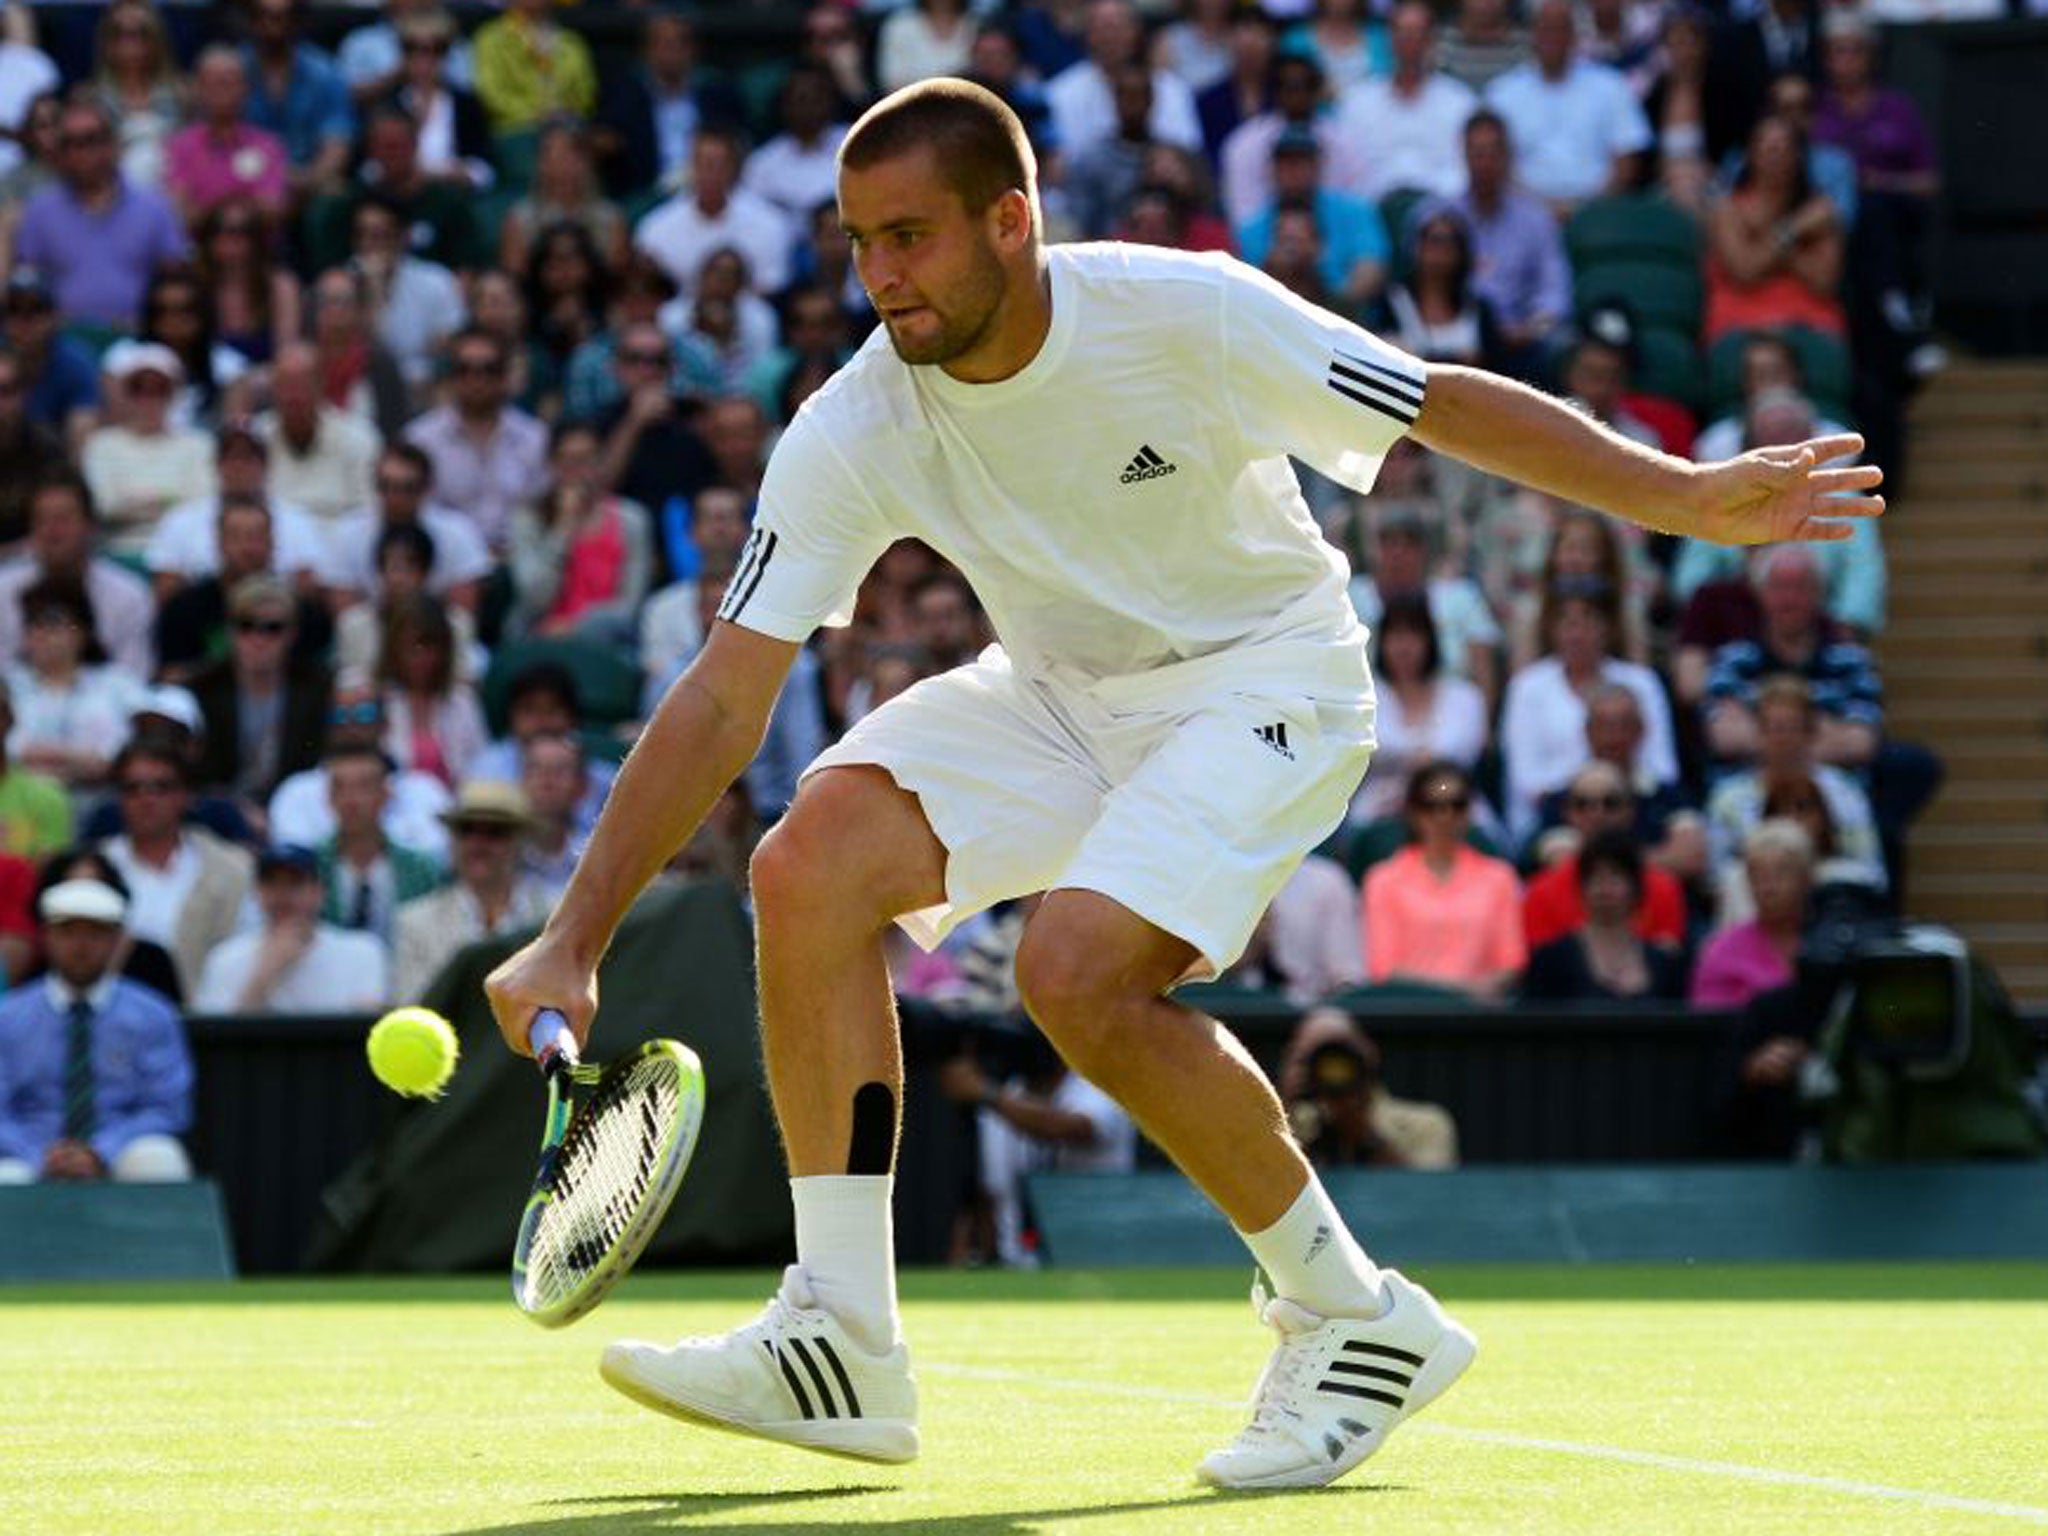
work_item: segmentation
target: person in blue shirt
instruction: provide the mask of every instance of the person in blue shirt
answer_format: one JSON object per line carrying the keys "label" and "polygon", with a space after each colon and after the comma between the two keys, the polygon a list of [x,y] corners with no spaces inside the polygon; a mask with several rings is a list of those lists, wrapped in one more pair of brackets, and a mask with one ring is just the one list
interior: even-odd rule
{"label": "person in blue shirt", "polygon": [[1373,202],[1323,185],[1321,143],[1311,129],[1289,126],[1277,139],[1272,153],[1273,201],[1236,230],[1241,255],[1250,264],[1262,265],[1272,245],[1277,216],[1283,207],[1303,206],[1311,208],[1321,240],[1319,274],[1333,304],[1349,313],[1360,314],[1382,293],[1387,276],[1391,247],[1383,218]]}
{"label": "person in blue shirt", "polygon": [[114,965],[123,941],[127,902],[120,892],[96,878],[74,878],[51,885],[38,902],[50,968],[43,978],[0,997],[0,1183],[66,1180],[176,1181],[191,1177],[191,1165],[178,1136],[192,1120],[193,1071],[179,1013],[160,993],[120,976]]}
{"label": "person in blue shirt", "polygon": [[283,138],[290,158],[290,185],[296,202],[317,191],[337,189],[347,168],[356,125],[348,87],[340,70],[326,52],[300,40],[299,0],[256,0],[250,10],[251,41],[245,55],[250,89],[246,113],[248,121]]}

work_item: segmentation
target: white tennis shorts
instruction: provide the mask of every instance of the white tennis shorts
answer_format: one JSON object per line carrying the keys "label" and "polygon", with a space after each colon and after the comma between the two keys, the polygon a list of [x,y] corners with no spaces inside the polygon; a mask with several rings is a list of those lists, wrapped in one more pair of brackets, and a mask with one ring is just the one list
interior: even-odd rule
{"label": "white tennis shorts", "polygon": [[1092,691],[1015,673],[1000,647],[990,647],[977,661],[921,682],[863,719],[807,768],[878,765],[921,801],[925,817],[948,853],[945,903],[898,917],[907,934],[929,951],[960,921],[1004,899],[1061,888],[1097,891],[1195,947],[1201,957],[1182,980],[1217,974],[1238,959],[1269,902],[1303,859],[1341,823],[1374,744],[1370,694],[1335,703],[1286,693],[1262,677],[1243,690],[1205,690],[1197,707],[1110,708]]}

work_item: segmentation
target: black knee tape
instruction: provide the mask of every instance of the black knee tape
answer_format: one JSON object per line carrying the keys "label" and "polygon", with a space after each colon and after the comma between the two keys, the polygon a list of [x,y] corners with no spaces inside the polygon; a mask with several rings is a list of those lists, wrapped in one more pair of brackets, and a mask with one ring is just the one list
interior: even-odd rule
{"label": "black knee tape", "polygon": [[881,1082],[870,1082],[860,1087],[854,1095],[851,1137],[846,1171],[850,1175],[887,1175],[891,1170],[895,1146],[897,1113],[895,1094]]}

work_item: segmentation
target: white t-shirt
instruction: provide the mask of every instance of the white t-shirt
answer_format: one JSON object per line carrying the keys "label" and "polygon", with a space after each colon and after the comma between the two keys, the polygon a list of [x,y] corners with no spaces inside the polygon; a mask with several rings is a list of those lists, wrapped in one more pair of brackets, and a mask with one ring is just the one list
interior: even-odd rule
{"label": "white t-shirt", "polygon": [[[435,503],[421,507],[418,522],[434,545],[434,558],[427,589],[440,596],[455,586],[487,577],[495,567],[489,550],[473,518]],[[320,580],[330,588],[371,593],[379,589],[375,547],[384,527],[380,515],[374,508],[361,508],[341,518],[328,529]]]}
{"label": "white t-shirt", "polygon": [[820,136],[818,144],[807,148],[787,132],[776,136],[756,149],[746,160],[740,186],[780,209],[798,227],[807,227],[809,217],[819,204],[835,202],[837,185],[837,150],[847,131],[844,124],[831,124]]}
{"label": "white t-shirt", "polygon": [[1232,258],[1100,243],[1049,249],[1052,326],[1036,358],[1008,380],[974,386],[899,360],[882,330],[798,414],[770,458],[755,524],[720,614],[773,637],[800,641],[818,625],[848,623],[860,578],[892,541],[920,537],[969,576],[1014,666],[1092,691],[1107,707],[1158,708],[1214,696],[1219,681],[1270,680],[1306,696],[1356,701],[1370,693],[1361,628],[1345,595],[1345,559],[1322,538],[1288,465],[1288,453],[1361,492],[1421,406],[1424,366]]}
{"label": "white t-shirt", "polygon": [[[1402,95],[1388,77],[1369,78],[1344,93],[1338,115],[1339,126],[1360,146],[1367,173],[1362,192],[1377,201],[1398,188],[1412,188],[1451,198],[1465,191],[1467,178],[1463,154],[1463,126],[1479,103],[1471,88],[1445,74],[1432,73],[1413,97]],[[1398,247],[1405,231],[1390,231]]]}
{"label": "white t-shirt", "polygon": [[707,215],[689,194],[679,195],[651,211],[637,228],[633,244],[657,260],[685,297],[694,295],[701,268],[709,256],[726,245],[736,248],[748,264],[751,288],[758,293],[778,293],[787,283],[794,235],[786,216],[776,205],[744,187],[738,187],[717,216]]}
{"label": "white t-shirt", "polygon": [[[1591,755],[1585,736],[1586,704],[1566,678],[1562,663],[1554,656],[1544,656],[1513,674],[1506,689],[1499,740],[1506,770],[1507,814],[1516,838],[1525,838],[1535,830],[1541,797],[1564,787]],[[1610,658],[1601,664],[1601,682],[1624,685],[1636,697],[1646,731],[1638,760],[1644,773],[1658,786],[1675,782],[1679,772],[1668,700],[1656,674],[1644,665]]]}
{"label": "white t-shirt", "polygon": [[[390,1003],[390,958],[384,943],[371,933],[347,931],[323,923],[316,926],[311,945],[278,980],[260,1006],[260,1011],[279,1013],[340,1013],[373,1012]],[[240,997],[252,973],[265,934],[259,929],[227,938],[207,956],[190,1008],[198,1015],[240,1012]]]}
{"label": "white t-shirt", "polygon": [[1514,149],[1518,179],[1527,190],[1550,199],[1584,199],[1599,193],[1608,181],[1615,158],[1645,150],[1652,141],[1652,130],[1641,106],[1618,71],[1577,59],[1562,78],[1552,82],[1533,61],[1520,65],[1493,81],[1485,100],[1506,122]]}
{"label": "white t-shirt", "polygon": [[[220,566],[218,531],[220,500],[215,494],[177,504],[168,510],[151,535],[143,557],[150,572],[176,574],[195,581],[218,573]],[[273,524],[273,570],[290,576],[302,571],[318,574],[324,565],[325,545],[319,524],[305,510],[290,502],[267,500]]]}
{"label": "white t-shirt", "polygon": [[123,926],[132,936],[170,948],[175,945],[179,916],[200,874],[201,858],[189,839],[182,837],[169,862],[161,868],[138,859],[125,835],[118,835],[106,841],[101,848],[123,877],[131,898]]}
{"label": "white t-shirt", "polygon": [[[439,815],[454,802],[451,793],[439,778],[413,770],[402,769],[390,777],[391,793],[379,822],[389,840],[429,855],[445,866],[449,858],[449,834]],[[327,770],[322,766],[299,771],[283,780],[267,805],[272,840],[315,847],[335,834],[336,823],[330,800]]]}

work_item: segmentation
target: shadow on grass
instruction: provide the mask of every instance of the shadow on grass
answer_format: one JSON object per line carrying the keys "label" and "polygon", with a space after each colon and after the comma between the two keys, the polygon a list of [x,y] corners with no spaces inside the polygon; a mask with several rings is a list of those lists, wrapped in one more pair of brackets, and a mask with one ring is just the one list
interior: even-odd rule
{"label": "shadow on grass", "polygon": [[[808,1514],[781,1507],[854,1497],[891,1495],[901,1491],[894,1485],[838,1486],[813,1489],[661,1494],[559,1500],[552,1503],[573,1512],[499,1525],[466,1527],[443,1536],[619,1536],[692,1530],[698,1517],[720,1517],[715,1530],[763,1536],[805,1536],[809,1533],[870,1533],[885,1536],[1028,1536],[1049,1521],[1092,1519],[1276,1499],[1284,1493],[1221,1493],[1203,1490],[1172,1498],[887,1519],[850,1519],[827,1509]],[[1397,1485],[1359,1485],[1312,1491],[1320,1501],[1350,1501],[1377,1494],[1408,1491]],[[723,1517],[759,1508],[763,1519],[733,1523]]]}

